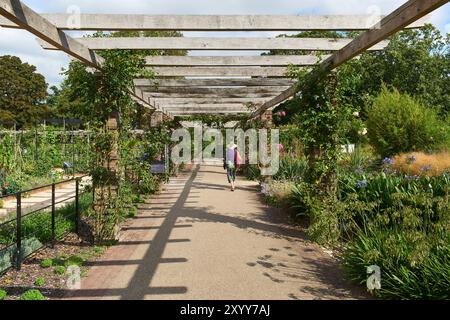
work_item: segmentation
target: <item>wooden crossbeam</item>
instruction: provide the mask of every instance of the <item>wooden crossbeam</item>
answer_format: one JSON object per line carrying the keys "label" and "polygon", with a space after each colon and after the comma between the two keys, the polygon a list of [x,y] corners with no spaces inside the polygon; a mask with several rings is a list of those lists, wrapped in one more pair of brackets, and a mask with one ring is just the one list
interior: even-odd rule
{"label": "wooden crossbeam", "polygon": [[[95,54],[95,53],[75,39],[66,34],[46,19],[38,14],[20,1],[16,0],[0,0],[0,15],[14,24],[38,37],[40,39],[64,52],[88,66],[101,71],[102,58]],[[149,103],[143,100],[130,91],[131,97],[138,103],[147,108],[153,108]]]}
{"label": "wooden crossbeam", "polygon": [[[197,66],[270,66],[274,67],[279,66],[298,65],[303,66],[314,65],[320,62],[319,57],[312,55],[272,55],[270,56],[151,56],[146,58],[146,64],[149,66],[184,66],[188,67]],[[330,55],[326,55],[323,59],[328,58]]]}
{"label": "wooden crossbeam", "polygon": [[232,77],[286,77],[287,75],[288,69],[283,67],[155,67],[151,69],[156,73],[157,77]]}
{"label": "wooden crossbeam", "polygon": [[218,93],[222,94],[231,93],[243,93],[241,94],[250,93],[268,93],[281,92],[289,87],[283,86],[268,86],[258,87],[255,86],[251,87],[228,87],[224,88],[218,87],[211,88],[199,87],[137,87],[147,93],[192,93],[201,94]]}
{"label": "wooden crossbeam", "polygon": [[[187,104],[211,104],[234,103],[243,103],[241,104],[253,103],[262,105],[262,103],[266,102],[269,98],[226,98],[228,97],[222,98],[188,98],[185,97],[181,98],[152,98],[149,103],[160,104],[176,104],[180,105]],[[145,92],[144,94],[146,97],[147,95]]]}
{"label": "wooden crossbeam", "polygon": [[289,86],[294,84],[295,80],[288,78],[236,78],[214,79],[200,79],[158,79],[154,80],[142,79],[134,79],[134,86],[145,87],[212,87],[217,86],[221,87],[232,86]]}
{"label": "wooden crossbeam", "polygon": [[12,0],[0,0],[0,15],[14,23],[14,24],[38,37],[56,49],[61,50],[89,66],[97,69],[101,69],[101,58],[99,57],[86,46],[79,41],[69,36],[61,31],[46,19],[38,14],[20,1]]}
{"label": "wooden crossbeam", "polygon": [[201,105],[194,104],[184,105],[162,104],[158,105],[165,110],[175,111],[204,110],[214,111],[213,110],[219,111],[223,110],[228,111],[246,111],[250,109],[243,104],[199,104]]}
{"label": "wooden crossbeam", "polygon": [[180,92],[172,93],[144,93],[146,97],[153,98],[218,98],[216,99],[223,98],[271,98],[279,94],[279,91],[276,92],[258,93],[239,92],[233,91],[209,91],[211,92],[199,93],[178,93]]}
{"label": "wooden crossbeam", "polygon": [[144,92],[149,95],[171,95],[175,94],[180,95],[187,94],[185,95],[198,94],[224,96],[231,95],[240,95],[245,97],[246,94],[276,94],[283,91],[287,87],[249,87],[223,88],[219,87],[211,88],[195,88],[197,87],[189,88],[184,87],[174,88],[167,87],[165,88],[161,88],[162,91],[151,89],[141,88]]}
{"label": "wooden crossbeam", "polygon": [[[365,32],[356,38],[350,43],[340,50],[332,55],[320,64],[320,70],[330,71],[346,62],[370,48],[419,19],[447,3],[450,0],[409,0],[404,4],[387,16],[382,19],[375,27]],[[293,96],[302,89],[295,86],[294,85],[269,101],[264,104],[251,115],[254,117],[259,116],[265,111]],[[314,79],[315,74],[310,77]]]}
{"label": "wooden crossbeam", "polygon": [[[126,30],[167,30],[190,31],[294,31],[317,30],[365,30],[373,26],[374,15],[154,15],[132,14],[47,14],[41,14],[46,19],[50,21],[60,29],[69,30],[101,30],[105,31]],[[0,25],[6,27],[18,27],[16,24],[0,20]],[[425,21],[413,23],[412,27],[421,27]]]}
{"label": "wooden crossbeam", "polygon": [[170,115],[175,116],[191,115],[206,114],[210,114],[219,115],[224,114],[222,115],[235,114],[248,114],[252,111],[246,110],[238,111],[234,110],[230,111],[224,110],[217,110],[219,111],[213,110],[191,110],[189,111],[167,111]]}
{"label": "wooden crossbeam", "polygon": [[[341,49],[352,41],[352,39],[340,38],[246,38],[205,38],[197,37],[193,38],[179,37],[119,37],[113,38],[77,38],[78,41],[92,50],[109,50],[116,49],[139,50],[259,50],[299,50],[322,51],[336,51]],[[387,46],[388,42],[384,41],[377,44],[367,50],[381,50]],[[56,49],[53,45],[48,44],[44,42],[40,42],[43,49]]]}

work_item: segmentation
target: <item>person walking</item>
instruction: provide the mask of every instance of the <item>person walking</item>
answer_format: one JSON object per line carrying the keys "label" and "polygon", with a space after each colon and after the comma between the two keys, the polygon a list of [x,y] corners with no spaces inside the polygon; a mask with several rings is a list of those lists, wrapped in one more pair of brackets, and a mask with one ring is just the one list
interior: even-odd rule
{"label": "person walking", "polygon": [[238,146],[236,144],[232,143],[228,146],[227,150],[226,155],[224,159],[224,167],[227,171],[227,177],[228,181],[231,185],[231,191],[235,191],[236,170],[241,163],[241,158],[238,150]]}

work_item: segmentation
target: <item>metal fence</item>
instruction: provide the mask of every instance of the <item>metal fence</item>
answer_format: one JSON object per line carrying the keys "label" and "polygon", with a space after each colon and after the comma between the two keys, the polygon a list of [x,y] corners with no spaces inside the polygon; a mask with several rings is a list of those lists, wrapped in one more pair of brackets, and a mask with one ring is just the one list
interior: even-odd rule
{"label": "metal fence", "polygon": [[[13,266],[20,271],[22,261],[38,250],[47,245],[54,246],[56,241],[71,232],[79,233],[80,213],[89,207],[92,202],[92,192],[82,182],[83,177],[80,177],[18,192],[7,197],[15,197],[15,211],[8,213],[0,223],[0,275]],[[39,191],[50,192],[50,197],[36,196],[37,202],[28,201],[24,203],[24,200],[30,199]],[[56,188],[65,184],[61,197],[57,195],[58,190],[63,190]]]}

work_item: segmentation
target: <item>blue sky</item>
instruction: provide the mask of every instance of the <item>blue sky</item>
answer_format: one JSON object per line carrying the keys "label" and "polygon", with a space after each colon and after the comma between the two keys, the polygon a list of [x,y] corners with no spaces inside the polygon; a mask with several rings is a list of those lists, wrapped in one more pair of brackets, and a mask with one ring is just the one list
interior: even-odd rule
{"label": "blue sky", "polygon": [[[155,0],[151,1],[137,0],[111,0],[103,1],[81,0],[56,0],[52,1],[30,0],[23,0],[27,5],[37,12],[66,12],[69,7],[75,5],[79,7],[82,13],[115,13],[180,14],[291,14],[295,15],[308,14],[367,14],[376,6],[381,14],[386,14],[403,4],[406,0],[348,0],[344,1],[328,0],[301,0],[297,1],[289,0],[225,0],[220,1],[204,0]],[[0,28],[0,55],[10,54],[19,56],[24,61],[37,66],[38,72],[44,74],[49,85],[59,84],[62,78],[60,74],[62,68],[67,66],[69,59],[65,53],[50,51],[44,51],[36,42],[33,36],[22,30]],[[450,2],[432,13],[430,19],[443,33],[450,33]],[[248,34],[247,36],[274,36],[274,33],[261,32]],[[222,32],[220,36],[242,36],[242,33],[234,33]],[[208,33],[185,33],[185,36],[206,36]],[[218,53],[204,52],[201,54],[220,54]],[[218,33],[209,33],[209,35],[218,35]],[[231,51],[226,54],[236,54]]]}

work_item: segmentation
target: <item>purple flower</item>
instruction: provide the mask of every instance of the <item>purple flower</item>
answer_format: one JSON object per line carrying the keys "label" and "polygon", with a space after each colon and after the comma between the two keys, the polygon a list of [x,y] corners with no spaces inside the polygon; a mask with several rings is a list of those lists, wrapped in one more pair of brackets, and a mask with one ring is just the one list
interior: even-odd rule
{"label": "purple flower", "polygon": [[384,158],[382,162],[384,166],[385,165],[392,165],[394,164],[394,160],[390,158],[386,157],[387,158]]}
{"label": "purple flower", "polygon": [[356,185],[357,189],[359,189],[366,188],[367,186],[367,180],[365,179],[363,180],[358,180]]}

